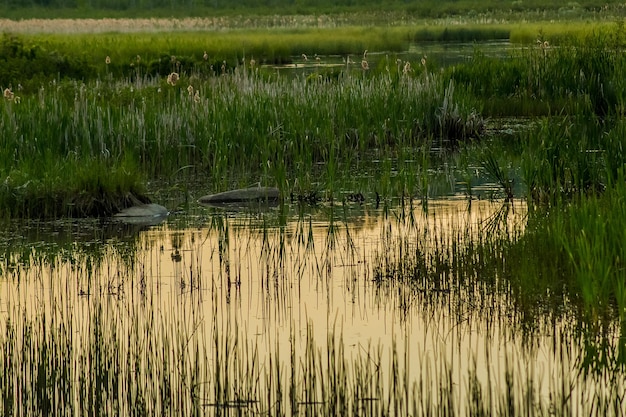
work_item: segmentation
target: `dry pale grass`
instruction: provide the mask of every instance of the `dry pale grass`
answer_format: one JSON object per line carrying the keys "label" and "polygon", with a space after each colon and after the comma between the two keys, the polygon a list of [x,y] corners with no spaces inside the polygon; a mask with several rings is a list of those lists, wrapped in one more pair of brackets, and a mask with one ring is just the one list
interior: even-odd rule
{"label": "dry pale grass", "polygon": [[348,17],[322,15],[314,16],[301,15],[277,16],[240,16],[218,17],[188,18],[156,18],[120,19],[113,18],[93,19],[32,19],[18,20],[0,19],[0,32],[11,33],[28,33],[32,34],[47,33],[69,34],[88,33],[116,33],[191,31],[220,31],[239,28],[254,29],[277,28],[309,28],[313,27],[324,28],[346,25]]}
{"label": "dry pale grass", "polygon": [[[9,33],[40,34],[123,33],[189,31],[222,31],[230,29],[309,28],[332,28],[346,26],[392,26],[423,25],[424,21],[409,15],[395,12],[377,13],[362,12],[357,14],[341,13],[330,15],[270,15],[254,16],[248,15],[232,16],[181,18],[143,18],[59,19],[33,19],[13,20],[0,18],[0,32]],[[466,18],[452,19],[429,19],[427,25],[432,26],[463,25],[468,23]],[[482,24],[503,23],[491,21],[481,21]]]}

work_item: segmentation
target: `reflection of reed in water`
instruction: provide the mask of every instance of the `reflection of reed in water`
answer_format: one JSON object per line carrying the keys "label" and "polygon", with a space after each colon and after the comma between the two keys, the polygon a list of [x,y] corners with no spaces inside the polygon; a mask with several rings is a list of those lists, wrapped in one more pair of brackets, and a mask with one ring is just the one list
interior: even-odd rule
{"label": "reflection of reed in water", "polygon": [[[582,379],[574,365],[582,353],[572,342],[578,337],[566,318],[529,327],[514,295],[500,279],[496,262],[508,242],[502,236],[516,237],[516,217],[524,212],[522,205],[502,216],[495,234],[483,222],[504,206],[476,200],[469,210],[465,200],[430,201],[428,210],[407,206],[386,211],[384,216],[358,205],[303,211],[283,223],[279,214],[214,212],[193,227],[174,229],[170,223],[138,233],[124,258],[118,240],[102,246],[101,252],[69,253],[56,257],[52,268],[43,261],[17,273],[22,282],[1,298],[12,301],[2,314],[11,318],[0,339],[3,351],[15,354],[0,357],[7,372],[0,379],[1,387],[20,386],[19,395],[9,399],[32,414],[45,403],[56,411],[70,404],[102,414],[189,414],[199,413],[257,415],[261,413],[317,415],[431,415],[444,411],[457,415],[469,410],[494,414],[510,410],[568,410],[578,406],[590,415],[599,414],[584,397],[589,394],[614,405],[623,386]],[[541,373],[546,355],[553,373]],[[114,294],[107,290],[112,282],[119,291]],[[547,344],[545,352],[535,343]],[[567,377],[568,384],[557,383]]]}

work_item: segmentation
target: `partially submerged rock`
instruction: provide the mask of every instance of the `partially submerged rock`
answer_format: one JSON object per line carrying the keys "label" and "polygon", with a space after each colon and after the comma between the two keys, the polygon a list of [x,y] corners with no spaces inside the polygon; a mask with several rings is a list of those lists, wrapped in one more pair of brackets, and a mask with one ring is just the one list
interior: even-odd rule
{"label": "partially submerged rock", "polygon": [[257,186],[253,187],[227,191],[215,194],[207,195],[199,198],[197,202],[204,204],[225,204],[236,203],[259,202],[278,202],[280,195],[278,188],[274,187],[264,187]]}
{"label": "partially submerged rock", "polygon": [[139,224],[157,224],[164,220],[169,215],[169,211],[165,207],[158,204],[151,203],[149,204],[142,204],[129,207],[122,210],[113,216],[116,219],[126,223]]}

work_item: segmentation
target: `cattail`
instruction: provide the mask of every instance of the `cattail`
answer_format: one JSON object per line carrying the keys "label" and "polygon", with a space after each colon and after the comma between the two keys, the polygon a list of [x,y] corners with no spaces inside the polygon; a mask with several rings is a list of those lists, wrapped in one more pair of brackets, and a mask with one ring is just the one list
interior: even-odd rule
{"label": "cattail", "polygon": [[406,61],[403,68],[403,74],[407,74],[412,71],[410,62],[408,61]]}
{"label": "cattail", "polygon": [[167,78],[167,83],[173,86],[175,86],[179,79],[180,78],[178,73],[174,72],[170,73]]}

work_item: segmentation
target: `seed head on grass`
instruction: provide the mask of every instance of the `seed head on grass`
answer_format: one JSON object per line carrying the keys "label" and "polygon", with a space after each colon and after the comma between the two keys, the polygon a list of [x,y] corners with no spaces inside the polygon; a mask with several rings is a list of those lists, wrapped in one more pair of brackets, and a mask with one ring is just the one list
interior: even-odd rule
{"label": "seed head on grass", "polygon": [[403,67],[403,71],[402,71],[404,75],[408,75],[411,71],[412,73],[411,63],[408,61],[406,61]]}
{"label": "seed head on grass", "polygon": [[173,72],[169,74],[167,78],[167,83],[170,85],[175,86],[178,81],[180,78],[179,74],[175,72]]}
{"label": "seed head on grass", "polygon": [[111,61],[110,56],[106,56],[105,59],[105,64],[108,65],[112,62]]}
{"label": "seed head on grass", "polygon": [[364,71],[370,70],[369,69],[369,65],[367,60],[363,59],[361,63],[361,66]]}
{"label": "seed head on grass", "polygon": [[187,88],[187,90],[190,96],[194,95],[194,87],[191,85],[190,84]]}
{"label": "seed head on grass", "polygon": [[10,101],[13,100],[14,96],[14,93],[8,88],[6,88],[3,93],[3,95],[6,99]]}
{"label": "seed head on grass", "polygon": [[206,62],[208,60],[208,56],[209,57],[207,52],[206,51],[205,49],[203,56],[203,58]]}

